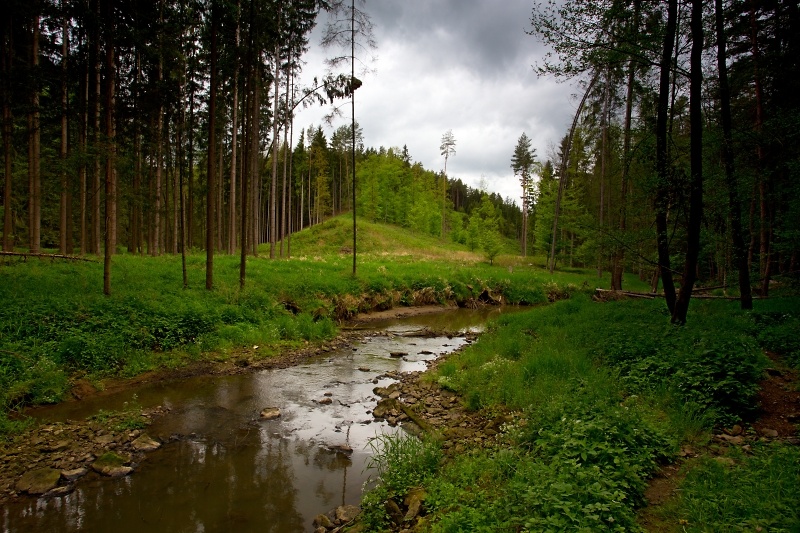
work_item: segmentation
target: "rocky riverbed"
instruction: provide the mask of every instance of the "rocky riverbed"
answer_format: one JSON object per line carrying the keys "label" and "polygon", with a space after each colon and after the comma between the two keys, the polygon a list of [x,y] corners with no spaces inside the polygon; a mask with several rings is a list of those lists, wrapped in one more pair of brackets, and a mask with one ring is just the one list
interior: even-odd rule
{"label": "rocky riverbed", "polygon": [[[155,419],[168,413],[168,409],[159,407],[143,410],[133,407],[121,412],[102,412],[88,419],[35,425],[9,442],[0,442],[0,504],[11,499],[30,497],[58,497],[70,493],[81,478],[88,474],[117,477],[133,474],[148,452],[159,448],[163,442],[148,435],[146,427]],[[128,380],[111,380],[98,389],[84,379],[75,381],[72,391],[73,401],[79,401],[88,397],[115,393],[122,389],[133,389],[145,383],[184,378],[204,374],[228,375],[267,369],[286,368],[349,346],[363,338],[362,332],[352,331],[341,334],[337,338],[319,345],[308,345],[274,357],[265,358],[259,352],[257,346],[240,350],[217,363],[205,362],[175,370],[151,372]],[[172,439],[183,438],[173,434]]]}
{"label": "rocky riverbed", "polygon": [[[315,444],[330,449],[338,434],[318,434],[313,415],[304,427],[305,409],[318,415],[320,410],[349,424],[357,420],[360,404],[377,420],[415,432],[426,431],[437,435],[447,453],[458,453],[470,447],[492,445],[512,415],[495,413],[469,413],[457,395],[424,378],[425,372],[409,372],[474,340],[474,333],[460,333],[449,337],[441,331],[448,325],[433,321],[397,327],[352,325],[337,338],[319,345],[306,345],[276,357],[255,346],[232,353],[215,355],[189,367],[146,374],[130,380],[106,381],[99,390],[86,380],[76,380],[73,406],[59,406],[56,422],[41,422],[10,442],[0,443],[0,504],[6,502],[13,513],[23,512],[26,501],[43,498],[38,505],[71,493],[79,494],[105,484],[102,478],[135,475],[124,487],[152,486],[156,466],[147,470],[148,461],[163,461],[163,450],[148,460],[148,452],[174,440],[165,450],[178,454],[183,449],[224,447],[239,452],[241,441],[255,430],[271,441],[291,442],[308,438],[311,448],[294,450],[311,458]],[[203,430],[173,422],[191,419],[195,415],[211,419],[223,415],[233,430],[233,441],[225,440],[230,428],[208,435]],[[351,522],[354,508],[345,506],[331,510],[314,528],[337,529]],[[424,514],[423,493],[396,503],[404,517]],[[271,395],[270,391],[284,390],[287,378],[314,388],[311,406],[290,390]],[[288,407],[287,422],[263,422],[258,413],[271,404]],[[346,445],[345,455],[360,465],[364,460],[362,451]],[[138,405],[122,406],[135,392],[146,409]],[[200,389],[184,394],[187,382],[201,384]],[[288,375],[256,372],[264,369],[285,369]],[[49,409],[33,415],[40,420],[50,420]],[[252,374],[258,378],[239,382],[236,374]],[[297,507],[310,525],[314,514]],[[170,390],[169,397],[152,401],[162,390]],[[202,519],[211,523],[216,517],[216,509]],[[218,398],[213,391],[219,387],[226,392]],[[364,420],[353,431],[362,427],[375,426]],[[260,446],[257,438],[246,440],[251,445]],[[272,375],[279,376],[280,383],[271,384]]]}
{"label": "rocky riverbed", "polygon": [[[162,443],[148,435],[145,428],[154,419],[165,414],[166,409],[159,408],[95,417],[88,421],[45,424],[29,431],[10,442],[0,447],[0,503],[11,498],[30,496],[57,497],[70,493],[79,479],[91,472],[110,477],[121,477],[133,472],[148,452],[159,448]],[[129,430],[126,426],[138,426]]]}
{"label": "rocky riverbed", "polygon": [[[429,370],[405,373],[395,372],[387,373],[380,377],[393,378],[396,382],[386,387],[377,387],[372,391],[380,399],[372,414],[376,420],[386,420],[390,426],[400,425],[408,432],[414,434],[426,433],[439,441],[446,455],[460,454],[472,448],[497,446],[501,441],[505,430],[520,422],[519,415],[511,412],[470,411],[464,405],[463,398],[451,391],[444,389],[430,379]],[[419,488],[412,491],[399,501],[389,500],[385,509],[392,520],[395,531],[410,532],[422,527],[425,519],[425,491]],[[361,532],[357,514],[358,509],[351,506],[343,506],[320,515],[314,521],[315,533]],[[446,357],[430,362],[430,367],[434,367]]]}

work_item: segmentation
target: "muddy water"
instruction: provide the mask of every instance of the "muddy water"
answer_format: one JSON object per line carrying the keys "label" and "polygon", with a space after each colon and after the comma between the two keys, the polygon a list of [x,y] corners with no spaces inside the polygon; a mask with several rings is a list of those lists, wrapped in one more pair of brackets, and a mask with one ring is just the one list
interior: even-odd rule
{"label": "muddy water", "polygon": [[[383,376],[386,372],[423,370],[427,361],[464,345],[463,337],[421,338],[407,335],[425,327],[454,331],[480,328],[489,315],[504,312],[498,308],[490,312],[461,310],[370,324],[376,333],[351,349],[294,367],[235,376],[204,376],[178,381],[145,385],[133,391],[58,406],[39,413],[42,418],[53,421],[84,418],[102,409],[120,409],[132,401],[145,408],[160,405],[171,410],[146,430],[166,444],[148,455],[131,476],[119,479],[102,478],[92,473],[77,482],[75,491],[61,498],[25,500],[8,504],[0,510],[0,529],[3,533],[42,532],[112,531],[120,533],[148,530],[178,532],[251,531],[278,532],[311,531],[314,516],[343,504],[357,504],[370,472],[365,469],[370,456],[369,439],[381,433],[398,431],[382,422],[372,421],[371,410],[377,403],[372,388],[390,384],[392,380]],[[259,414],[264,407],[280,407],[282,415],[278,420],[260,421]],[[392,352],[406,352],[404,357],[391,357]],[[341,452],[342,447],[352,448],[352,453]]]}

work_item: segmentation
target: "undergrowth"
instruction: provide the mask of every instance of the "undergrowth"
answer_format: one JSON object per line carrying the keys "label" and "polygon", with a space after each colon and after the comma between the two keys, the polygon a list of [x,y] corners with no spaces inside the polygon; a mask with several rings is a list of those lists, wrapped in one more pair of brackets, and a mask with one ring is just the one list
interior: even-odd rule
{"label": "undergrowth", "polygon": [[[661,301],[592,302],[587,296],[574,295],[571,299],[524,313],[501,316],[476,343],[440,364],[434,377],[442,387],[458,392],[470,409],[513,409],[519,413],[519,421],[508,427],[496,446],[453,457],[431,473],[425,486],[431,531],[639,531],[635,510],[644,504],[646,482],[661,465],[672,460],[682,442],[704,442],[712,426],[725,425],[752,414],[766,359],[752,333],[755,314],[741,312],[729,302],[693,302],[688,325],[672,326]],[[384,493],[372,491],[364,498],[368,509],[382,509]],[[396,462],[383,465],[384,470],[396,468]],[[381,523],[370,524],[379,530]]]}
{"label": "undergrowth", "polygon": [[797,446],[772,444],[753,446],[752,455],[746,455],[738,448],[732,448],[725,458],[705,458],[685,469],[686,477],[681,484],[678,498],[662,510],[661,514],[668,522],[681,524],[681,531],[697,533],[711,531],[750,532],[754,531],[785,532],[800,531],[800,451]]}

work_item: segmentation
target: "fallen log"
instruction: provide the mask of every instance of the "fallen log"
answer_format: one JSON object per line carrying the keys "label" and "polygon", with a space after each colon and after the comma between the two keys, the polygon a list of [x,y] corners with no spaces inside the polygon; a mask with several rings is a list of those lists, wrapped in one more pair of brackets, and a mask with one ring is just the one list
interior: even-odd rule
{"label": "fallen log", "polygon": [[29,257],[33,257],[45,259],[59,259],[90,262],[99,262],[96,260],[83,257],[60,254],[34,253],[22,252],[11,252],[1,251],[0,256],[4,256],[21,257],[26,260]]}
{"label": "fallen log", "polygon": [[[603,299],[607,299],[614,296],[625,296],[635,298],[653,299],[657,297],[662,298],[664,293],[644,293],[628,291],[617,291],[606,289],[596,288],[595,291],[597,297]],[[733,301],[741,299],[737,296],[719,296],[699,294],[693,294],[691,298],[696,299],[712,300],[715,299]],[[764,299],[763,297],[753,296],[753,299]]]}

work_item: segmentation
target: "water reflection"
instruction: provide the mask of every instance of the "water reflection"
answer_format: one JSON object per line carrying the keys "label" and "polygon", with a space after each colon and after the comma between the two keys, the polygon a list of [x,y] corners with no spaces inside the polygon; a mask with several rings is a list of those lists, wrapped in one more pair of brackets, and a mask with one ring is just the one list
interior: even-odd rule
{"label": "water reflection", "polygon": [[[161,449],[149,454],[131,477],[110,480],[91,473],[79,481],[74,492],[58,499],[25,499],[0,508],[0,529],[3,533],[103,531],[140,532],[143,528],[175,532],[257,531],[280,532],[309,531],[314,516],[345,503],[357,504],[367,475],[368,440],[379,433],[396,430],[372,420],[370,413],[376,401],[371,389],[391,383],[390,379],[378,377],[387,372],[425,369],[425,361],[463,345],[463,339],[405,337],[401,333],[424,327],[454,330],[481,326],[487,315],[462,311],[392,321],[374,325],[398,335],[373,335],[354,349],[291,368],[234,376],[204,376],[174,382],[143,385],[135,391],[136,401],[144,407],[162,405],[171,409],[170,414],[155,422],[147,431],[167,443]],[[103,409],[118,409],[133,399],[131,391],[40,410],[39,416],[51,420],[81,419]],[[262,408],[280,407],[282,418],[263,422],[257,417]],[[342,445],[354,449],[349,456],[337,450]],[[392,351],[406,353],[402,358],[389,356]]]}

